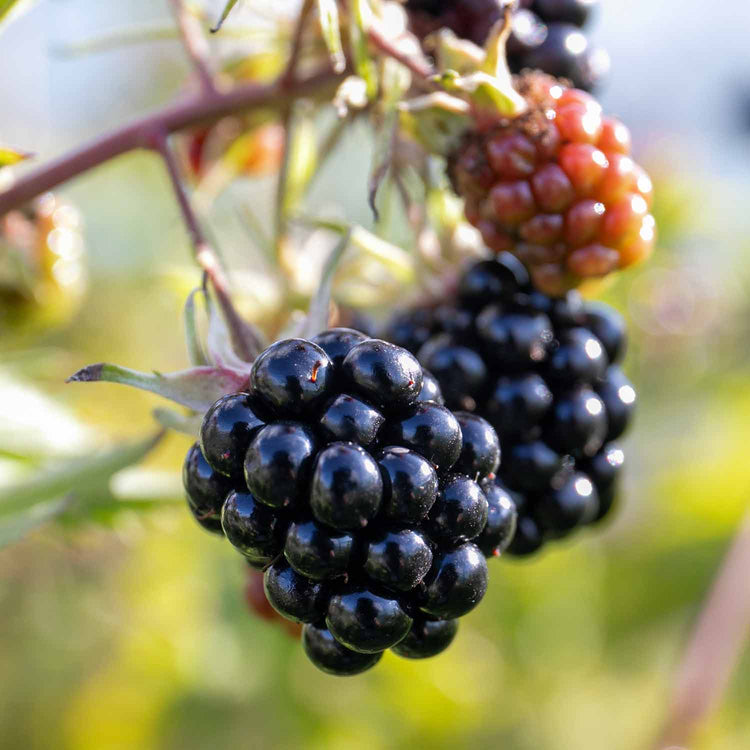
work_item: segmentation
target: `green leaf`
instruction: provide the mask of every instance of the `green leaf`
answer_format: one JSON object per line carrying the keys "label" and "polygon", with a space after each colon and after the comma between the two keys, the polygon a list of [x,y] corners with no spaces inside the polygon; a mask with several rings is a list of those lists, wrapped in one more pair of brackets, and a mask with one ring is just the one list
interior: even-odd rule
{"label": "green leaf", "polygon": [[35,0],[0,0],[0,25],[9,20],[14,16],[27,10],[32,5]]}
{"label": "green leaf", "polygon": [[221,367],[212,367],[204,366],[167,374],[153,373],[145,373],[107,363],[98,363],[81,369],[69,378],[67,382],[107,382],[123,384],[155,393],[203,414],[219,398],[225,394],[241,390],[247,385],[248,373]]}
{"label": "green leaf", "polygon": [[325,43],[335,72],[340,73],[344,71],[346,66],[346,61],[341,38],[339,17],[337,4],[336,0],[317,0],[318,12],[323,38]]}
{"label": "green leaf", "polygon": [[9,147],[0,145],[0,168],[4,167],[11,166],[27,159],[32,158],[33,154],[25,152]]}
{"label": "green leaf", "polygon": [[377,95],[377,69],[374,62],[369,53],[368,38],[368,31],[372,13],[367,0],[353,0],[353,11],[350,15],[350,34],[354,67],[357,75],[365,81],[368,99],[372,100]]}
{"label": "green leaf", "polygon": [[199,414],[182,414],[171,409],[158,407],[153,410],[153,415],[157,422],[164,427],[190,436],[196,438],[199,433],[203,417]]}
{"label": "green leaf", "polygon": [[230,13],[235,6],[239,0],[228,0],[215,26],[211,28],[211,32],[215,33],[219,31]]}
{"label": "green leaf", "polygon": [[298,206],[305,194],[307,187],[315,173],[317,165],[317,136],[314,121],[308,112],[295,116],[287,135],[289,139],[287,163],[283,193],[281,197],[281,206],[282,216],[286,218]]}
{"label": "green leaf", "polygon": [[347,230],[331,252],[327,259],[322,272],[321,281],[316,294],[312,300],[303,333],[303,338],[311,338],[327,328],[330,309],[331,288],[336,270],[349,244],[352,230]]}
{"label": "green leaf", "polygon": [[403,103],[399,106],[400,128],[418,142],[429,152],[445,156],[453,150],[461,136],[471,124],[469,104],[462,99],[443,92],[435,92]]}
{"label": "green leaf", "polygon": [[208,364],[208,360],[201,341],[198,329],[196,305],[195,300],[197,296],[202,298],[205,306],[205,292],[200,288],[195,288],[188,296],[183,311],[186,339],[186,343],[189,359],[192,365],[197,366],[204,366]]}
{"label": "green leaf", "polygon": [[0,518],[0,549],[19,541],[29,533],[44,524],[58,517],[70,507],[70,498],[63,498],[58,500],[38,504],[23,512],[14,514],[7,518]]}
{"label": "green leaf", "polygon": [[74,458],[46,469],[35,470],[32,476],[15,484],[0,489],[0,516],[20,513],[40,503],[67,497],[80,497],[92,492],[106,491],[110,477],[117,472],[141,460],[156,446],[163,436],[163,431],[142,441],[123,445],[89,456]]}

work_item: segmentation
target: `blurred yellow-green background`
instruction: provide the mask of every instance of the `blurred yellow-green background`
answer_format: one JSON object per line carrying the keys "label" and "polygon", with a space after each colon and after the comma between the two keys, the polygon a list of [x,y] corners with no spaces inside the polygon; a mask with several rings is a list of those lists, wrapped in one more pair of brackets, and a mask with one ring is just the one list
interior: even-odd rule
{"label": "blurred yellow-green background", "polygon": [[[641,410],[626,443],[629,464],[620,512],[611,524],[550,547],[529,561],[492,560],[490,589],[483,605],[465,619],[453,648],[433,660],[412,663],[387,653],[376,670],[340,681],[317,672],[285,632],[249,615],[243,600],[244,567],[230,547],[198,529],[183,508],[178,471],[190,439],[171,433],[139,468],[117,475],[117,497],[79,519],[75,513],[0,551],[0,748],[87,750],[237,748],[502,748],[508,750],[624,750],[653,747],[665,717],[686,638],[750,499],[750,462],[746,459],[750,419],[750,275],[747,259],[750,124],[738,103],[750,84],[746,44],[749,11],[740,0],[711,9],[698,1],[605,0],[594,34],[613,54],[613,76],[603,96],[605,107],[620,113],[632,128],[639,158],[656,177],[660,247],[650,264],[617,280],[603,295],[629,318],[632,343],[625,368],[638,388]],[[151,155],[132,154],[77,180],[61,191],[83,214],[89,285],[79,309],[59,324],[2,333],[0,344],[0,483],[32,477],[51,461],[153,433],[156,397],[112,385],[64,385],[65,377],[90,362],[112,361],[139,369],[176,370],[187,366],[182,333],[184,296],[199,280],[162,165]],[[0,137],[47,158],[180,92],[187,70],[180,48],[171,40],[83,55],[66,53],[65,46],[123,24],[168,21],[165,4],[132,0],[116,4],[46,0],[0,34],[0,59],[15,72],[0,79]],[[371,225],[366,203],[367,131],[354,129],[315,186],[310,211],[331,212]],[[719,706],[693,739],[695,750],[738,750],[750,746],[750,652],[744,651]],[[236,218],[236,204],[272,205],[272,180],[245,180],[220,199],[211,216],[211,227],[250,285],[263,283],[257,254]]]}

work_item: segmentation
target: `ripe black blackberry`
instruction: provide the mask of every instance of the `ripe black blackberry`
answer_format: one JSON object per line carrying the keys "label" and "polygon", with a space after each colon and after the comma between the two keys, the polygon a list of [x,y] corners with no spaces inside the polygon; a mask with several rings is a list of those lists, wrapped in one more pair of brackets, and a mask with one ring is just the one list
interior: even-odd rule
{"label": "ripe black blackberry", "polygon": [[[384,333],[384,337],[411,350],[438,380],[447,406],[480,415],[496,429],[504,455],[496,479],[485,481],[484,492],[490,503],[490,520],[475,543],[488,555],[496,538],[503,538],[502,521],[510,505],[518,509],[518,525],[508,551],[521,556],[536,551],[545,540],[565,536],[578,527],[600,520],[609,512],[616,494],[617,479],[624,462],[623,452],[615,442],[628,426],[635,403],[635,391],[619,367],[627,343],[624,322],[617,312],[604,305],[584,302],[576,291],[554,299],[534,289],[522,264],[510,253],[500,253],[496,258],[477,262],[462,274],[452,307],[443,300],[439,306],[424,306],[396,315]],[[461,321],[459,330],[450,331],[450,321]]]}
{"label": "ripe black blackberry", "polygon": [[[567,78],[578,88],[592,90],[599,85],[609,70],[609,57],[604,49],[591,44],[582,29],[590,19],[599,0],[522,0],[514,12],[512,32],[507,44],[508,62],[512,72],[517,73],[526,68],[538,69],[555,76]],[[484,44],[491,29],[501,16],[498,0],[407,0],[406,5],[412,31],[421,39],[440,28],[449,28],[458,36],[480,45]]]}
{"label": "ripe black blackberry", "polygon": [[448,646],[456,632],[457,619],[478,605],[487,587],[486,557],[498,555],[510,544],[517,516],[511,500],[491,485],[500,460],[500,443],[491,425],[473,413],[453,413],[445,407],[436,381],[407,350],[349,329],[333,329],[308,340],[294,339],[277,342],[258,356],[252,368],[249,392],[225,395],[205,414],[199,442],[190,449],[183,474],[190,508],[202,526],[225,535],[252,567],[264,570],[265,595],[273,608],[289,620],[303,624],[304,651],[320,669],[335,674],[355,674],[373,666],[387,647],[404,656],[417,658],[434,655]]}

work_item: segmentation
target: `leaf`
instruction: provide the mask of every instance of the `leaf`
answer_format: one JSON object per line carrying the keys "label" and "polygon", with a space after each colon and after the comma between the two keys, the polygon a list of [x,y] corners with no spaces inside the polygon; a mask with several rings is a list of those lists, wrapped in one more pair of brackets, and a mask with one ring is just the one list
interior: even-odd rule
{"label": "leaf", "polygon": [[393,157],[394,140],[396,135],[397,111],[394,107],[387,114],[386,118],[379,126],[377,131],[373,159],[373,167],[368,182],[368,203],[373,213],[376,222],[379,221],[379,214],[376,204],[377,193],[383,181],[387,175],[392,165]]}
{"label": "leaf", "polygon": [[65,498],[38,504],[23,512],[12,515],[8,518],[0,520],[0,549],[19,541],[29,533],[37,528],[59,516],[70,507],[70,498]]}
{"label": "leaf", "polygon": [[164,435],[162,431],[142,441],[118,446],[94,455],[74,458],[46,469],[35,470],[33,475],[16,484],[0,488],[0,516],[16,514],[45,501],[56,500],[62,497],[79,497],[96,490],[106,491],[110,477],[122,469],[140,461],[156,446]]}
{"label": "leaf", "polygon": [[139,372],[128,368],[106,363],[98,363],[81,369],[69,378],[67,382],[109,382],[127,385],[155,393],[201,413],[205,412],[218,398],[228,393],[240,391],[247,385],[248,373],[222,367],[203,366],[167,374]]}
{"label": "leaf", "polygon": [[8,21],[13,17],[29,9],[35,0],[0,0],[0,25]]}
{"label": "leaf", "polygon": [[413,281],[414,273],[414,266],[411,254],[401,248],[381,238],[360,226],[355,226],[351,231],[351,244],[389,269],[392,274],[399,280],[406,283]]}
{"label": "leaf", "polygon": [[223,10],[215,26],[211,28],[211,32],[215,33],[219,31],[230,13],[235,6],[239,0],[228,0],[225,5]]}
{"label": "leaf", "polygon": [[31,158],[33,154],[25,152],[9,147],[0,145],[0,168],[11,166],[27,159]]}
{"label": "leaf", "polygon": [[[235,309],[230,295],[222,295],[216,304],[210,299],[209,312],[209,322],[207,340],[207,352],[212,365],[220,369],[225,369],[241,373],[249,371],[249,362],[265,348],[263,333],[242,319]],[[239,350],[239,346],[248,353],[248,358]],[[228,323],[230,315],[233,327]]]}
{"label": "leaf", "polygon": [[328,50],[332,66],[335,72],[340,73],[344,71],[346,66],[346,61],[343,48],[340,31],[340,24],[337,4],[336,0],[317,0],[319,18],[324,42]]}
{"label": "leaf", "polygon": [[377,69],[369,53],[368,36],[367,32],[369,28],[372,13],[367,0],[353,0],[353,11],[350,15],[350,36],[355,70],[358,76],[365,81],[368,99],[373,99],[377,93]]}
{"label": "leaf", "polygon": [[467,74],[480,69],[486,58],[486,52],[471,41],[459,38],[454,32],[447,28],[443,28],[428,37],[432,44],[439,71],[454,70],[462,74]]}
{"label": "leaf", "polygon": [[303,333],[303,338],[311,338],[327,328],[330,309],[331,290],[334,276],[341,259],[349,244],[352,230],[347,230],[332,251],[327,259],[322,272],[320,284],[316,294],[312,300]]}
{"label": "leaf", "polygon": [[402,103],[399,107],[400,128],[424,147],[430,153],[445,155],[452,151],[459,139],[471,123],[469,104],[462,99],[444,92],[436,92]]}
{"label": "leaf", "polygon": [[317,162],[317,138],[314,122],[309,114],[305,113],[294,118],[293,125],[288,132],[289,140],[287,166],[281,205],[282,216],[287,217],[301,201],[305,194],[307,186],[315,173]]}
{"label": "leaf", "polygon": [[171,409],[158,407],[154,409],[152,413],[157,422],[168,429],[188,435],[194,438],[199,434],[202,421],[202,416],[198,414],[193,414],[185,415]]}
{"label": "leaf", "polygon": [[195,288],[188,296],[183,311],[186,339],[186,345],[190,362],[195,366],[204,366],[208,364],[208,360],[199,336],[195,300],[196,296],[202,296],[205,304],[205,292],[200,288]]}

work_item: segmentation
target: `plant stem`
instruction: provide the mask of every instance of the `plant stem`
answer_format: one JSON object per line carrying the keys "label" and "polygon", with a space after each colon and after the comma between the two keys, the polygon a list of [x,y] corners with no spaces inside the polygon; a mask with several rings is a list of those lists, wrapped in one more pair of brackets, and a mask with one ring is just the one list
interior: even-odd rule
{"label": "plant stem", "polygon": [[293,86],[296,80],[298,65],[302,49],[302,44],[304,32],[309,16],[313,6],[314,0],[304,0],[297,19],[292,39],[290,55],[286,67],[279,80],[282,86]]}
{"label": "plant stem", "polygon": [[251,327],[246,323],[237,312],[232,302],[228,282],[217,256],[207,240],[183,186],[176,160],[169,146],[166,133],[162,133],[154,138],[153,148],[161,155],[167,169],[174,192],[193,246],[197,263],[204,270],[205,279],[209,280],[228,327],[236,353],[247,362],[251,362],[261,349],[261,342]]}
{"label": "plant stem", "polygon": [[716,577],[690,638],[676,676],[670,709],[661,737],[655,747],[660,749],[672,746],[687,746],[699,724],[704,721],[720,701],[750,631],[750,588],[747,577],[750,566],[750,512],[730,548]]}
{"label": "plant stem", "polygon": [[0,217],[39,195],[100,164],[135,149],[153,149],[162,134],[170,134],[196,125],[216,121],[229,114],[260,108],[285,108],[295,98],[332,93],[343,78],[343,74],[336,74],[328,66],[298,80],[290,88],[278,80],[266,85],[251,83],[237,85],[227,91],[221,91],[208,95],[202,91],[113,131],[74,151],[21,177],[8,189],[0,193]]}
{"label": "plant stem", "polygon": [[204,91],[212,96],[216,91],[213,74],[209,60],[210,50],[199,21],[185,6],[184,0],[169,0],[176,21],[183,46],[194,67]]}

